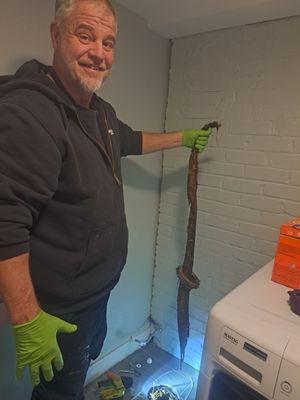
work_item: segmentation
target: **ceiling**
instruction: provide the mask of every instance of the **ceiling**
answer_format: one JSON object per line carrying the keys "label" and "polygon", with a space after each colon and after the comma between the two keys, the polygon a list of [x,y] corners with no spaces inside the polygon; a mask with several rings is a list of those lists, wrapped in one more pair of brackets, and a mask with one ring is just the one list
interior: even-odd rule
{"label": "ceiling", "polygon": [[145,19],[150,29],[162,36],[168,38],[176,38],[203,32],[263,21],[298,15],[300,15],[300,0],[114,0],[118,3],[124,6]]}

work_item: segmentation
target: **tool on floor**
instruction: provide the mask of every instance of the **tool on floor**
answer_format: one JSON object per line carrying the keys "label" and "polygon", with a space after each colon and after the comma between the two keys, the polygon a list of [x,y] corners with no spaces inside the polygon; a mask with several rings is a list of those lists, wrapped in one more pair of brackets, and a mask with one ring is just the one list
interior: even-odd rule
{"label": "tool on floor", "polygon": [[168,385],[159,385],[157,386],[153,386],[148,392],[148,400],[179,400],[179,398],[178,394],[175,389]]}
{"label": "tool on floor", "polygon": [[106,374],[107,379],[97,382],[99,389],[100,400],[107,400],[122,399],[125,394],[126,389],[130,388],[133,383],[133,378],[126,376],[120,376],[110,371],[109,370]]}
{"label": "tool on floor", "polygon": [[140,376],[141,374],[141,372],[137,370],[133,363],[131,362],[128,363],[130,369],[134,372],[135,375]]}
{"label": "tool on floor", "polygon": [[121,374],[130,374],[134,375],[136,373],[132,370],[127,369],[129,370],[127,370],[123,369],[121,370],[119,370],[118,373]]}

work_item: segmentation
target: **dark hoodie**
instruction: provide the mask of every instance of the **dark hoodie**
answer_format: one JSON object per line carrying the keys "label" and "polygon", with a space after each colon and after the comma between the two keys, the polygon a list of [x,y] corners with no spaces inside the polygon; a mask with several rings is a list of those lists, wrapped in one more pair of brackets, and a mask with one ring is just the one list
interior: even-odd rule
{"label": "dark hoodie", "polygon": [[0,83],[0,261],[28,252],[30,256],[30,271],[37,297],[43,309],[52,313],[60,314],[81,309],[95,302],[110,291],[117,282],[126,260],[128,236],[124,210],[120,160],[122,156],[141,153],[141,133],[134,131],[118,119],[111,105],[94,95],[91,104],[91,111],[76,106],[63,88],[51,81],[46,75],[49,68],[34,60],[23,65],[14,76],[2,77]]}

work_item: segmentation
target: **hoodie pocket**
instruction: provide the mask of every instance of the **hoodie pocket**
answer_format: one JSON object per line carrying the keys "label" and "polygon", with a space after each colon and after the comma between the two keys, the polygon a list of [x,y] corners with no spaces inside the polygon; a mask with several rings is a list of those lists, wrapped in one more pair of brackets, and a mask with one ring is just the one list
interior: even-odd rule
{"label": "hoodie pocket", "polygon": [[109,221],[103,226],[94,230],[92,230],[90,234],[86,251],[86,257],[97,255],[99,256],[99,259],[105,258],[110,255],[113,248],[117,228],[115,222]]}
{"label": "hoodie pocket", "polygon": [[80,265],[75,272],[72,283],[73,287],[73,293],[74,299],[77,299],[97,296],[103,292],[107,291],[108,286],[111,289],[116,279],[117,274],[119,274],[123,265],[121,262],[126,254],[122,244],[123,240],[127,244],[127,235],[121,236],[122,229],[115,219],[107,222],[100,228],[95,228],[90,232],[89,239],[86,245],[85,254]]}

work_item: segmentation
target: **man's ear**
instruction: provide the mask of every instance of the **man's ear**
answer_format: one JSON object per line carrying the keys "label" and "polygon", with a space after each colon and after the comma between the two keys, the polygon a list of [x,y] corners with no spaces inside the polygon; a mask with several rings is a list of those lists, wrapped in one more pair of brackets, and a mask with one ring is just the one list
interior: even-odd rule
{"label": "man's ear", "polygon": [[60,34],[58,25],[54,22],[52,22],[50,26],[50,31],[52,43],[53,48],[55,51],[58,45],[59,37]]}

